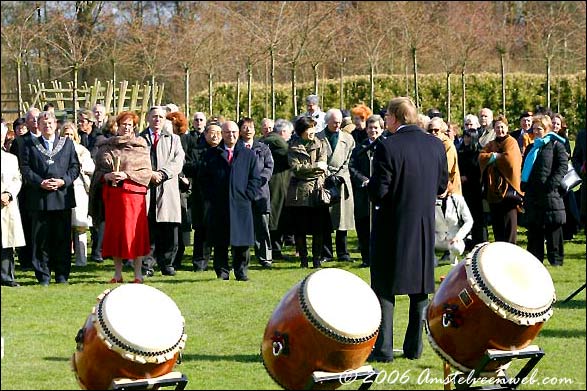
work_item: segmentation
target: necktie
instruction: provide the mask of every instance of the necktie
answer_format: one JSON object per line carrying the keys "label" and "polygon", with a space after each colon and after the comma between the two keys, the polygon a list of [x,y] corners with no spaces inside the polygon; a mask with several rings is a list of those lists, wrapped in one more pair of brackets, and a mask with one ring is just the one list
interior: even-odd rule
{"label": "necktie", "polygon": [[229,165],[232,161],[233,155],[233,151],[232,149],[228,149],[228,159]]}
{"label": "necktie", "polygon": [[159,135],[158,132],[154,132],[153,135],[153,146],[156,147],[159,139]]}
{"label": "necktie", "polygon": [[251,145],[249,144],[245,144],[247,149],[250,149],[251,147]]}

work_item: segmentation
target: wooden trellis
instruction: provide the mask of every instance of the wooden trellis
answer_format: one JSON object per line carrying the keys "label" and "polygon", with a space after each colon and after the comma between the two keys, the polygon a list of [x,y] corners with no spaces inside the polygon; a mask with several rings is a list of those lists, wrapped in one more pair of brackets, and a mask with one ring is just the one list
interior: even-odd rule
{"label": "wooden trellis", "polygon": [[[81,108],[90,109],[97,103],[103,104],[107,115],[116,115],[123,111],[135,111],[140,117],[139,130],[145,127],[145,116],[151,105],[161,105],[164,89],[164,84],[154,84],[146,83],[141,85],[137,82],[129,86],[128,80],[123,80],[116,85],[111,81],[106,81],[105,84],[96,79],[92,85],[85,83],[77,88],[77,101],[74,102],[73,82],[67,82],[65,88],[62,82],[53,80],[48,88],[45,83],[38,80],[36,84],[29,84],[29,90],[32,97],[31,102],[22,102],[25,110],[32,106],[42,109],[45,104],[52,103],[55,107],[58,116],[74,119],[74,114]],[[155,97],[155,103],[152,102],[152,97]]]}

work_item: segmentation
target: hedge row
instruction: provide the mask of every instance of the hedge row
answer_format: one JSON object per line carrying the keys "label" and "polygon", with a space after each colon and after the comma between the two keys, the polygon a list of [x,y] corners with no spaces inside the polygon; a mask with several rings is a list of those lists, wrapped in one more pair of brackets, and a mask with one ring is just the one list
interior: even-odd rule
{"label": "hedge row", "polygon": [[[578,74],[554,76],[551,79],[551,107],[555,112],[559,112],[566,118],[571,138],[580,129],[585,128],[586,100],[586,73],[582,72]],[[546,107],[546,79],[544,75],[515,73],[506,76],[506,115],[512,127],[517,127],[519,114],[528,110],[533,111],[539,106]],[[484,73],[466,75],[466,103],[467,113],[478,113],[481,108],[488,107],[494,111],[494,115],[501,112],[501,75]],[[413,98],[414,83],[412,77],[399,76],[377,75],[375,79],[375,87],[373,111],[377,113],[384,107],[392,97],[409,95]],[[433,75],[420,75],[418,81],[420,104],[423,112],[430,108],[439,108],[442,112],[447,113],[446,82],[446,75],[435,74]],[[214,86],[213,97],[214,115],[221,115],[229,119],[235,119],[236,105],[235,83],[220,83]],[[369,76],[350,76],[344,78],[344,108],[350,109],[355,103],[363,102],[369,105],[370,99]],[[259,123],[262,118],[271,116],[270,88],[264,84],[253,82],[251,116]],[[276,86],[276,118],[294,118],[290,84],[281,84]],[[323,109],[340,106],[340,80],[327,80],[321,82],[320,91]],[[463,112],[461,79],[460,75],[452,75],[451,80],[451,121],[462,123]],[[298,114],[305,111],[304,98],[313,92],[313,83],[298,84],[297,93]],[[208,91],[203,91],[193,97],[193,110],[204,111],[208,106]],[[241,82],[240,117],[248,113],[247,91]]]}

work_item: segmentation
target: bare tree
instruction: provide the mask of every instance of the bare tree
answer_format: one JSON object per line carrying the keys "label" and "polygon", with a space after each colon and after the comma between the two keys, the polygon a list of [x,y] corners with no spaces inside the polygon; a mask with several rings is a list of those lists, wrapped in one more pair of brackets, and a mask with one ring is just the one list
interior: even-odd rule
{"label": "bare tree", "polygon": [[58,70],[62,70],[67,73],[71,72],[73,85],[73,111],[74,119],[79,108],[78,93],[79,71],[89,65],[92,54],[98,50],[102,44],[102,37],[97,34],[79,34],[79,31],[87,31],[88,28],[80,25],[85,22],[75,19],[75,21],[61,13],[54,13],[48,22],[47,26],[52,33],[45,38],[46,42],[60,58],[62,62],[53,61],[53,69]]}
{"label": "bare tree", "polygon": [[414,101],[419,109],[421,105],[418,84],[418,56],[419,50],[425,48],[430,39],[435,33],[432,29],[422,27],[427,26],[431,15],[429,11],[429,4],[422,2],[411,2],[404,1],[400,2],[393,2],[385,3],[390,15],[394,15],[394,20],[401,28],[401,32],[400,38],[404,47],[408,50],[412,60],[414,83]]}
{"label": "bare tree", "polygon": [[22,21],[9,28],[1,28],[2,48],[2,55],[10,58],[15,63],[16,69],[17,107],[17,113],[19,117],[24,113],[22,91],[22,67],[26,53],[32,47],[34,42],[39,39],[42,32],[38,29],[31,28],[30,23],[31,19],[37,12],[37,7],[25,7],[20,7],[14,10],[15,14],[15,19]]}
{"label": "bare tree", "polygon": [[337,3],[331,2],[297,2],[289,15],[290,25],[297,27],[288,31],[289,35],[287,40],[288,44],[284,53],[285,62],[289,64],[291,73],[291,84],[292,116],[298,115],[297,78],[297,70],[298,66],[309,59],[308,55],[309,44],[320,32],[320,27],[323,27],[323,23],[336,11]]}
{"label": "bare tree", "polygon": [[[573,17],[573,14],[580,12],[580,6],[572,2],[531,2],[527,7],[527,16],[525,17],[526,27],[527,41],[531,43],[531,47],[535,53],[544,59],[546,79],[546,107],[551,107],[551,82],[552,64],[555,59],[560,59],[562,64],[569,52],[564,49],[568,47],[567,42],[572,41],[579,35],[584,36],[584,29],[585,21],[583,17],[583,29],[579,31],[581,27],[579,20]],[[583,16],[585,9],[583,4]]]}

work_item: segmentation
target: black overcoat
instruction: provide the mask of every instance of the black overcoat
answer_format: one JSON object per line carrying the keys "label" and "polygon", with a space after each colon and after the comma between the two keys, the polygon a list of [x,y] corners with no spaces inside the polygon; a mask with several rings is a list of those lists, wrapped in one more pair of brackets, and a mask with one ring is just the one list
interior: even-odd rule
{"label": "black overcoat", "polygon": [[[79,176],[80,165],[72,139],[55,136],[53,151],[47,151],[41,136],[31,136],[30,142],[22,148],[20,159],[20,168],[23,179],[27,185],[26,208],[32,211],[51,211],[71,209],[76,206],[73,185],[73,181]],[[41,186],[42,180],[55,178],[64,180],[65,185],[54,191],[45,190]]]}
{"label": "black overcoat", "polygon": [[227,155],[223,141],[218,146],[207,149],[204,154],[200,174],[201,183],[205,205],[204,210],[204,216],[206,235],[206,240],[213,245],[249,246],[254,244],[254,230],[252,210],[252,204],[259,191],[261,180],[255,153],[245,147],[243,142],[239,140],[234,148],[232,164],[228,164]]}
{"label": "black overcoat", "polygon": [[434,248],[435,206],[436,196],[445,192],[448,181],[448,169],[446,155],[442,141],[414,125],[406,125],[383,141],[375,151],[373,163],[373,173],[368,186],[369,196],[375,207],[371,240],[371,286],[378,296],[390,299],[393,295],[427,293],[434,292]]}

